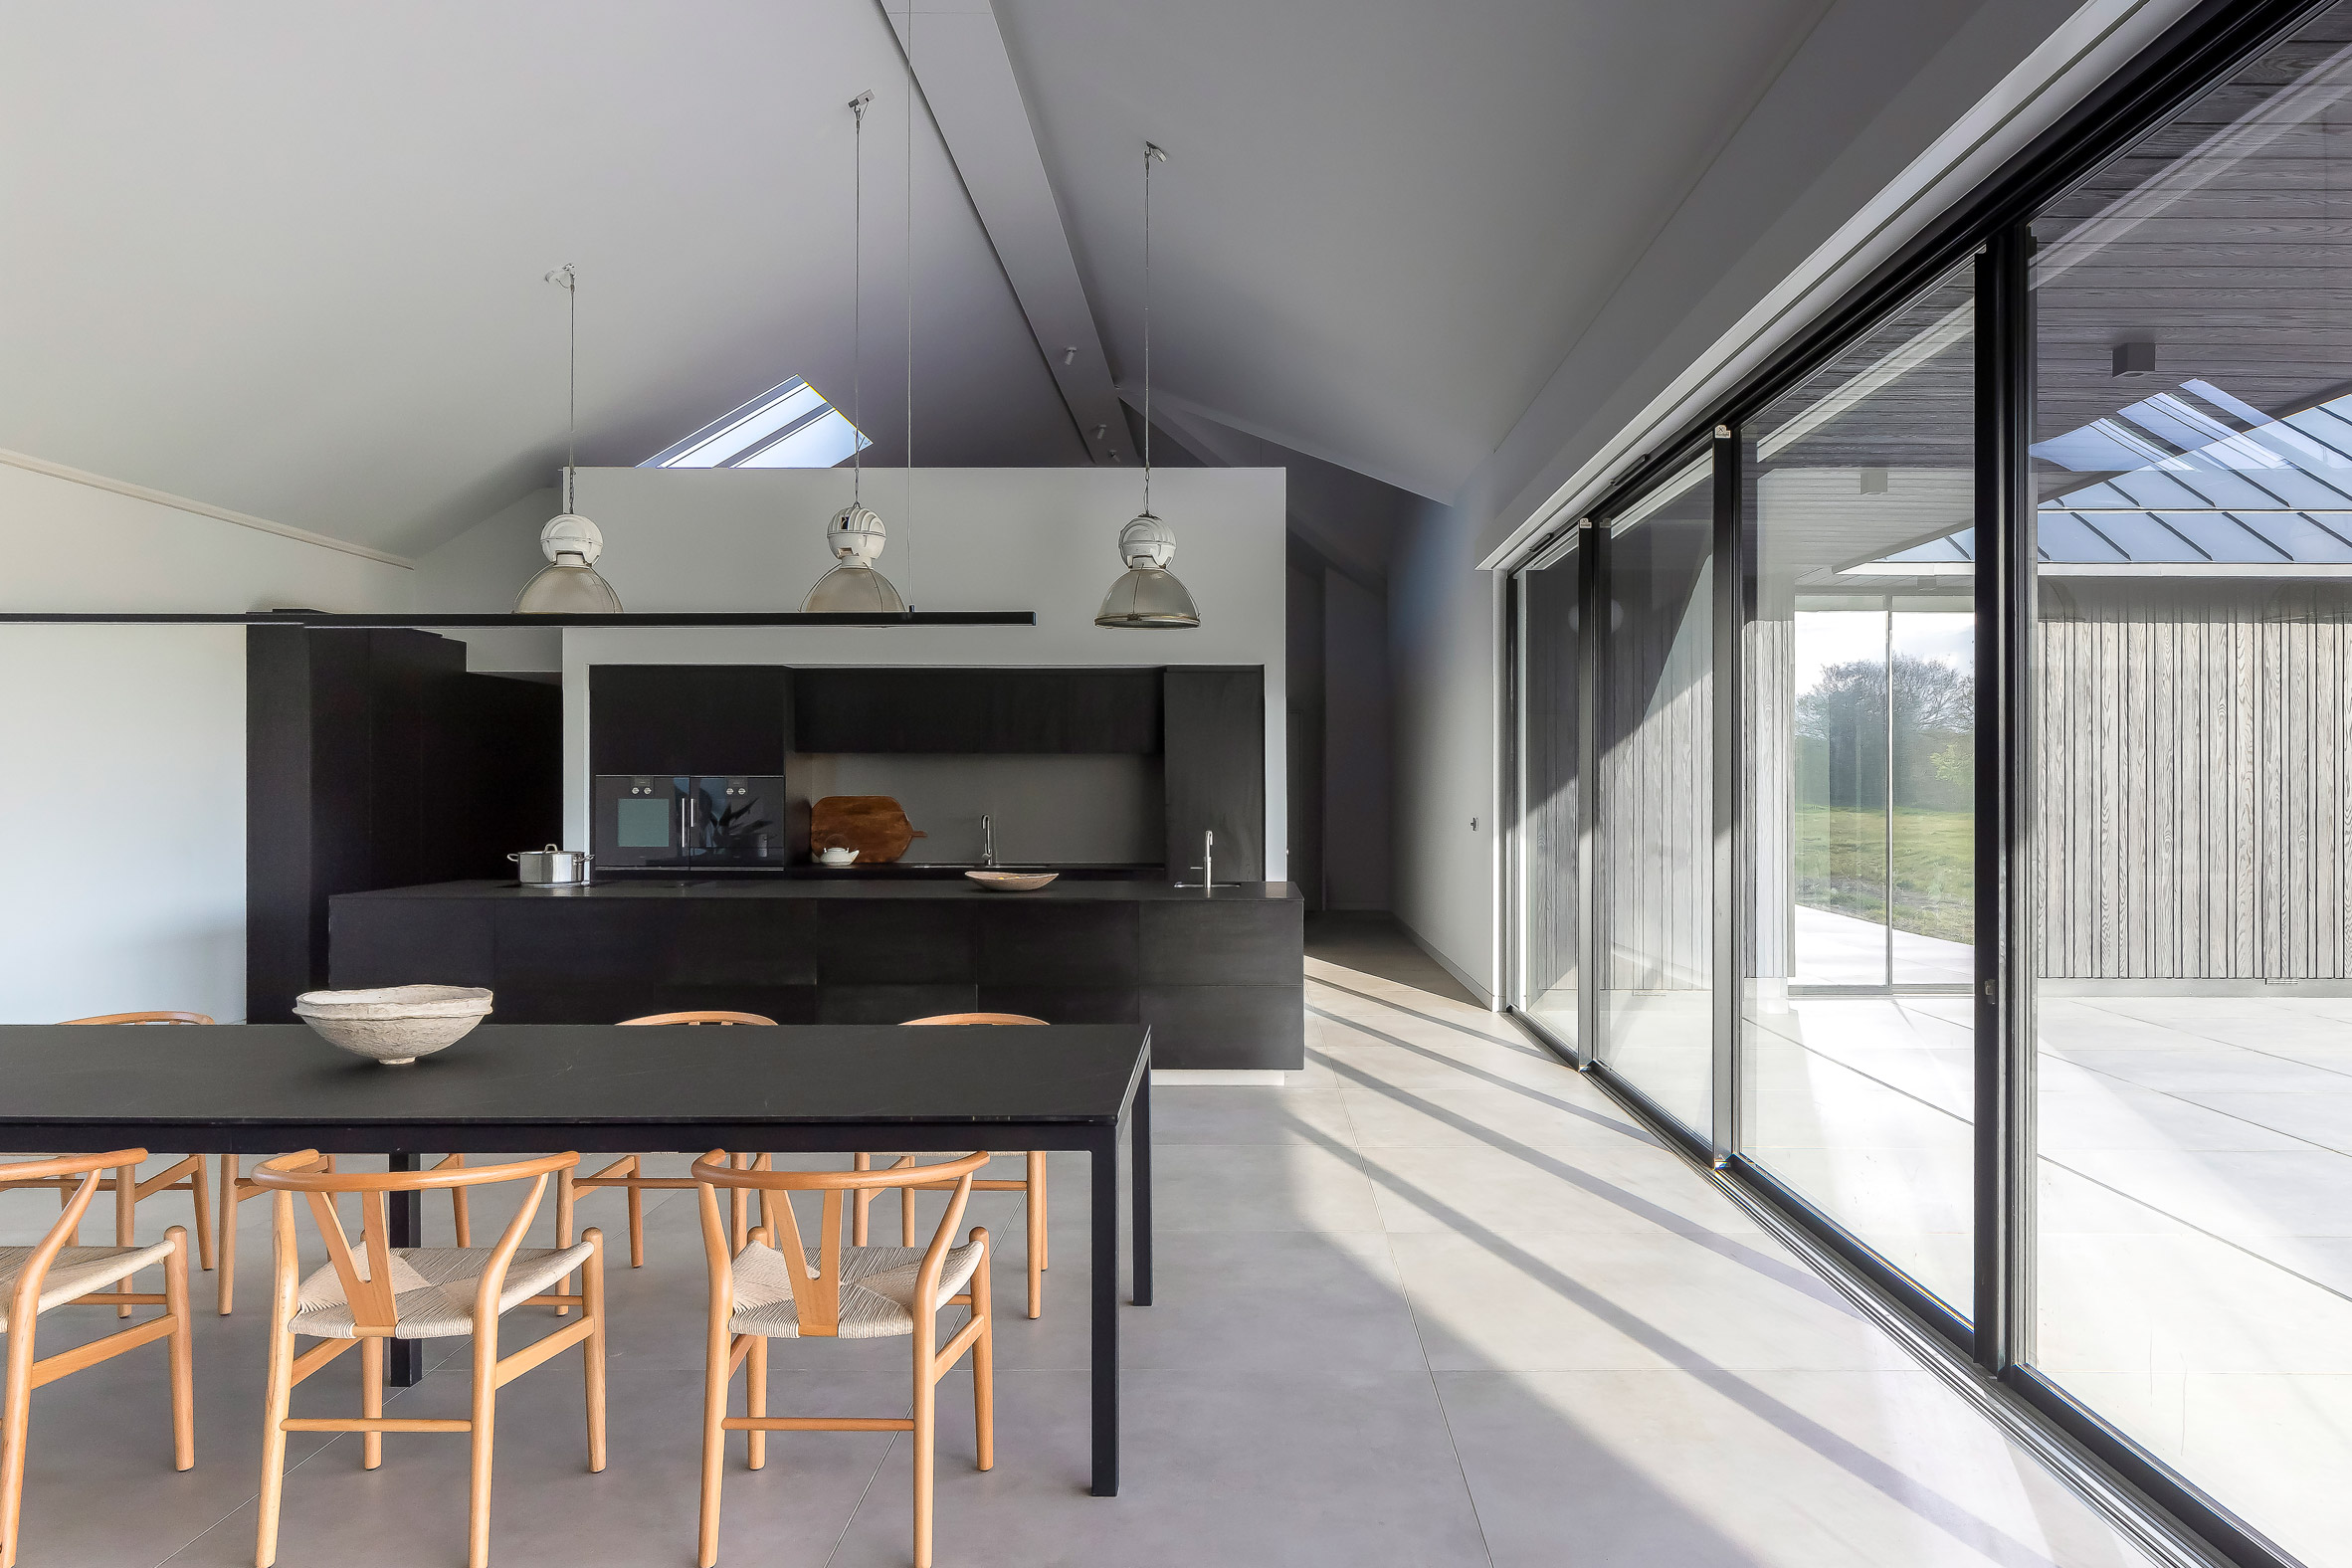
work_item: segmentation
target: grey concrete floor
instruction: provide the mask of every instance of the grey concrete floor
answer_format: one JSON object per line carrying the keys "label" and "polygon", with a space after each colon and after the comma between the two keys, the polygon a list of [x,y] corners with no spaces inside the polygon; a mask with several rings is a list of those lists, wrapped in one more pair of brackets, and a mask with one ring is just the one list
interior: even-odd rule
{"label": "grey concrete floor", "polygon": [[[1307,1070],[1284,1088],[1176,1087],[1157,1092],[1158,1305],[1122,1308],[1126,1489],[1114,1500],[1088,1496],[1083,1160],[1055,1161],[1054,1254],[1044,1319],[1005,1318],[999,1337],[998,1468],[976,1472],[964,1375],[943,1385],[937,1562],[953,1565],[1345,1565],[1350,1568],[2002,1564],[2094,1568],[2140,1562],[2101,1522],[1585,1082],[1491,1017],[1459,1000],[1310,957]],[[704,1284],[688,1196],[654,1204],[648,1267],[611,1272],[612,1466],[585,1473],[578,1357],[567,1354],[511,1383],[500,1398],[494,1560],[569,1568],[692,1562]],[[160,1346],[37,1392],[23,1554],[25,1568],[244,1564],[253,1558],[268,1263],[266,1203],[246,1205],[238,1313],[198,1322],[199,1465],[171,1471]],[[859,1568],[909,1561],[909,1448],[902,1434],[774,1438],[764,1471],[728,1467],[721,1562]],[[393,1436],[380,1471],[361,1471],[355,1438],[295,1439],[280,1562],[393,1568],[463,1561],[466,1440]],[[771,1410],[895,1415],[907,1406],[906,1342],[778,1342]],[[426,1381],[392,1401],[394,1414],[463,1415],[469,1371],[461,1342],[442,1342]],[[997,1299],[1018,1313],[1022,1227],[1015,1199],[980,1198],[975,1216],[998,1237]],[[296,1413],[356,1409],[355,1356],[302,1387]],[[43,1351],[114,1326],[105,1310],[63,1308],[42,1319]],[[47,1199],[0,1197],[0,1242],[38,1234]],[[184,1198],[142,1205],[142,1232],[184,1222]],[[597,1195],[584,1216],[619,1241],[619,1197]],[[528,1308],[506,1319],[514,1342],[553,1324]]]}

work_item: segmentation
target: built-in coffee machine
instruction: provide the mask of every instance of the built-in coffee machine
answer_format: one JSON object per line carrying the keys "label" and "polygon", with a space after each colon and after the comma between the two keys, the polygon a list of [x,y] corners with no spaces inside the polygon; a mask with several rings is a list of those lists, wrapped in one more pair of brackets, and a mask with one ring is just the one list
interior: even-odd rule
{"label": "built-in coffee machine", "polygon": [[782,871],[790,862],[784,780],[780,775],[617,775],[594,776],[592,844],[596,873]]}

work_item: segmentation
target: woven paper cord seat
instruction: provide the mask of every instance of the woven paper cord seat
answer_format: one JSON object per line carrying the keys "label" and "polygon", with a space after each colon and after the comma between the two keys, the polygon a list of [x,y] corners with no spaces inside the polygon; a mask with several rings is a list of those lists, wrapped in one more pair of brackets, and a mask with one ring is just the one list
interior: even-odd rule
{"label": "woven paper cord seat", "polygon": [[[50,1267],[36,1308],[37,1314],[111,1285],[144,1269],[162,1264],[173,1248],[169,1241],[144,1247],[68,1247],[61,1250]],[[9,1331],[7,1302],[25,1264],[37,1249],[31,1247],[0,1247],[0,1334]]]}
{"label": "woven paper cord seat", "polygon": [[[914,1248],[854,1246],[843,1249],[839,1338],[879,1338],[911,1334],[915,1327],[912,1296],[924,1250]],[[789,1265],[781,1251],[754,1243],[735,1256],[732,1267],[734,1306],[729,1332],[799,1338],[796,1306],[792,1296]],[[950,1249],[943,1262],[938,1289],[941,1300],[961,1292],[969,1281],[984,1249],[976,1243]],[[812,1255],[808,1267],[814,1271],[817,1261]]]}
{"label": "woven paper cord seat", "polygon": [[[472,1334],[476,1284],[493,1255],[493,1249],[391,1249],[391,1272],[399,1333],[409,1339]],[[356,1338],[355,1323],[335,1269],[331,1263],[316,1270],[301,1282],[292,1328],[297,1334],[326,1338]],[[503,1283],[497,1310],[505,1312],[584,1264],[593,1249],[586,1242],[563,1250],[525,1249],[516,1252]],[[354,1255],[365,1278],[365,1254]]]}

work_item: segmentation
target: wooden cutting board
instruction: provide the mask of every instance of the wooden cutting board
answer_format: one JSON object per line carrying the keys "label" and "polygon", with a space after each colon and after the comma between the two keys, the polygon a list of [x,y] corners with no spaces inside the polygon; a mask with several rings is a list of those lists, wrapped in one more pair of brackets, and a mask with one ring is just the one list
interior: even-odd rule
{"label": "wooden cutting board", "polygon": [[877,796],[819,798],[812,806],[810,841],[812,853],[836,846],[858,850],[859,864],[889,864],[900,859],[913,839],[927,837],[913,828],[895,798]]}

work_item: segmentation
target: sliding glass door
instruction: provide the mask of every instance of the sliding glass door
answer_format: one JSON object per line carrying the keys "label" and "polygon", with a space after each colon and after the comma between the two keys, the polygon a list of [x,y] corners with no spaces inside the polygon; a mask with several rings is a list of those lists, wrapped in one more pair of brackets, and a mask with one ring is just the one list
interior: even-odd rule
{"label": "sliding glass door", "polygon": [[1973,1282],[1973,863],[1975,320],[1973,277],[1963,270],[1899,310],[1748,422],[1742,467],[1740,698],[1740,1152],[1957,1314],[1967,1314]]}
{"label": "sliding glass door", "polygon": [[1703,450],[1599,523],[1600,599],[1607,613],[1596,629],[1597,683],[1594,746],[1598,774],[1594,845],[1602,1060],[1702,1141],[1711,1130],[1713,963],[1713,592],[1711,456]]}
{"label": "sliding glass door", "polygon": [[1518,574],[1515,583],[1518,793],[1521,812],[1513,859],[1520,910],[1514,987],[1516,1006],[1570,1050],[1578,1050],[1582,928],[1581,838],[1585,826],[1581,788],[1582,567],[1581,534],[1571,533],[1564,546]]}
{"label": "sliding glass door", "polygon": [[2352,8],[2336,6],[2066,197],[2035,223],[2037,568],[2033,640],[2036,932],[2037,1275],[2029,1363],[2143,1449],[2313,1568],[2352,1564]]}

